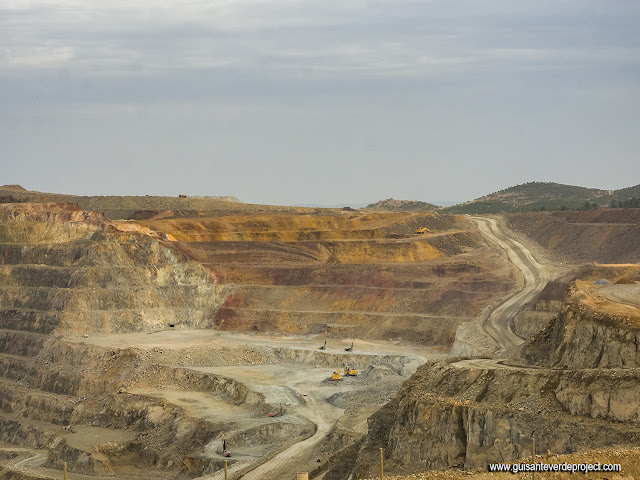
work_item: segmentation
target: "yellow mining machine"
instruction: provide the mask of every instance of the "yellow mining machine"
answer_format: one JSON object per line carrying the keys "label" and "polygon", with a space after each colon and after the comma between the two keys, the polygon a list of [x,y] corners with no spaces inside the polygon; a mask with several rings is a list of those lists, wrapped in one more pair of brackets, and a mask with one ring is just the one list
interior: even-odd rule
{"label": "yellow mining machine", "polygon": [[344,371],[345,372],[345,376],[357,376],[358,374],[358,370],[355,368],[351,368],[347,365],[346,364]]}
{"label": "yellow mining machine", "polygon": [[318,350],[324,350],[322,351],[326,350],[327,346],[327,343],[325,339],[324,344],[324,345],[318,347]]}
{"label": "yellow mining machine", "polygon": [[340,369],[337,369],[333,374],[331,378],[331,380],[335,381],[342,380],[343,378],[340,373]]}
{"label": "yellow mining machine", "polygon": [[425,227],[420,227],[416,229],[416,234],[420,234],[431,233],[431,231],[429,228]]}

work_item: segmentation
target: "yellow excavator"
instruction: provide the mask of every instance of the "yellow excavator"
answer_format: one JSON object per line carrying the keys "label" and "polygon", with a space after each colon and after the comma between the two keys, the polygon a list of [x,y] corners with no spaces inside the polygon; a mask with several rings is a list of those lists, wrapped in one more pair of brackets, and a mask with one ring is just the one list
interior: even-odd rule
{"label": "yellow excavator", "polygon": [[331,378],[331,380],[335,381],[342,380],[343,378],[340,373],[340,369],[337,369],[333,374]]}
{"label": "yellow excavator", "polygon": [[432,233],[432,232],[429,228],[425,227],[420,227],[416,229],[416,234],[419,234]]}
{"label": "yellow excavator", "polygon": [[325,339],[324,344],[324,345],[318,347],[318,350],[326,350],[327,346],[327,343]]}
{"label": "yellow excavator", "polygon": [[358,370],[355,368],[351,368],[347,365],[344,370],[345,374],[345,376],[357,376],[358,374]]}

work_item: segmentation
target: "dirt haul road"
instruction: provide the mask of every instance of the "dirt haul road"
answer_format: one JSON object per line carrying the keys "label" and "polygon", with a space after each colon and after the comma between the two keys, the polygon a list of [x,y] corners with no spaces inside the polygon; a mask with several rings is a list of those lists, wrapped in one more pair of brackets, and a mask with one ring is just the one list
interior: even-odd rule
{"label": "dirt haul road", "polygon": [[[45,467],[49,453],[47,450],[38,450],[26,448],[4,447],[0,447],[0,452],[12,452],[18,454],[17,457],[5,462],[0,462],[0,472],[4,469],[12,473],[9,478],[17,478],[47,480],[90,480],[113,480],[116,478],[123,480],[143,480],[149,478],[143,473],[136,475],[132,475],[118,474],[117,476],[111,475],[88,475],[68,472],[66,478],[61,470]],[[160,480],[167,480],[171,477],[163,473],[156,476]]]}
{"label": "dirt haul road", "polygon": [[[299,441],[294,441],[281,451],[263,462],[254,462],[255,467],[247,471],[247,465],[242,463],[234,465],[229,469],[230,478],[238,478],[238,472],[245,472],[239,476],[242,480],[275,479],[289,478],[293,472],[310,470],[317,466],[315,459],[324,455],[318,452],[318,447],[328,436],[344,414],[344,409],[335,406],[328,402],[328,397],[335,392],[334,387],[323,382],[330,370],[301,364],[295,365],[285,363],[248,366],[233,366],[209,368],[199,366],[200,371],[234,377],[252,389],[266,395],[266,400],[272,404],[289,400],[287,410],[304,417],[316,427],[312,435]],[[358,353],[374,357],[390,355],[398,355],[406,358],[402,376],[407,377],[428,358],[436,358],[438,354],[427,354],[424,348],[413,346],[380,342],[358,341]],[[225,341],[242,343],[251,340],[253,344],[272,347],[281,347],[282,343],[296,343],[296,348],[309,349],[309,353],[317,353],[318,339],[307,339],[303,337],[283,338],[256,336],[248,336],[240,334],[224,334]],[[349,342],[334,340],[323,354],[336,355],[344,355]],[[200,480],[221,480],[225,477],[222,471],[198,478]],[[342,384],[338,391],[352,391],[352,387]],[[287,391],[293,393],[293,397],[286,398]],[[369,389],[375,389],[375,385],[370,385]]]}
{"label": "dirt haul road", "polygon": [[292,474],[301,463],[301,459],[307,458],[312,454],[319,443],[324,440],[339,419],[343,411],[335,408],[327,407],[325,398],[318,398],[314,395],[307,397],[307,405],[298,411],[316,424],[316,430],[313,436],[294,444],[277,455],[242,477],[243,480],[260,480],[266,478],[286,478]]}
{"label": "dirt haul road", "polygon": [[502,354],[521,344],[523,340],[513,332],[511,322],[518,312],[531,300],[540,293],[550,279],[550,275],[547,269],[537,261],[526,247],[506,234],[496,219],[483,217],[470,217],[477,223],[481,233],[505,251],[511,263],[522,273],[524,284],[521,290],[503,300],[489,315],[483,323],[483,330],[493,339]]}

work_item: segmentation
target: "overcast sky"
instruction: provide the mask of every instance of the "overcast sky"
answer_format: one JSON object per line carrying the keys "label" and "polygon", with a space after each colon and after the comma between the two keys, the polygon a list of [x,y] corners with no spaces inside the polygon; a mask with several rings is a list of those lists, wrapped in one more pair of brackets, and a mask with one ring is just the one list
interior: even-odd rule
{"label": "overcast sky", "polygon": [[603,188],[619,188],[640,183],[640,3],[636,0],[394,0],[0,0],[0,183],[17,183],[34,190],[80,194],[234,195],[246,202],[280,204],[360,204],[389,197],[422,200],[467,200],[519,183],[540,180]]}

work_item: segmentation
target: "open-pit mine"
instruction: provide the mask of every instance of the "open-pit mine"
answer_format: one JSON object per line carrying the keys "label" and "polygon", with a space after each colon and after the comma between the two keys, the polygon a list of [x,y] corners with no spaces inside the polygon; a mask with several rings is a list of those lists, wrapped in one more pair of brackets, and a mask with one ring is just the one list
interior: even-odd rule
{"label": "open-pit mine", "polygon": [[530,459],[533,437],[541,458],[620,458],[622,472],[606,478],[632,478],[640,456],[634,448],[640,440],[640,215],[635,210],[522,214],[488,217],[425,213],[259,206],[226,199],[190,204],[174,198],[164,208],[131,208],[132,202],[92,203],[43,200],[0,204],[0,479],[258,479],[289,480],[306,471],[311,479],[354,480],[378,476],[381,448],[386,475],[486,476],[487,464]]}

